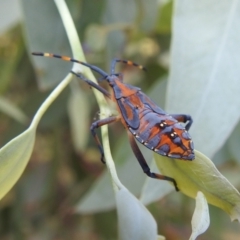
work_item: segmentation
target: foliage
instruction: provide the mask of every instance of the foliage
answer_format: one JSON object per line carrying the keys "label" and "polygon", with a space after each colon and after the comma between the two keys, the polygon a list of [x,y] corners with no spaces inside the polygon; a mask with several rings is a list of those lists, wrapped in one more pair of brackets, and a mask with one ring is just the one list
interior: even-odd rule
{"label": "foliage", "polygon": [[[1,239],[29,239],[33,238],[50,239],[117,239],[117,226],[121,239],[157,239],[157,232],[169,239],[194,239],[208,228],[208,208],[203,192],[209,202],[223,209],[234,219],[239,219],[239,193],[217,170],[207,157],[199,153],[191,166],[189,162],[173,162],[158,156],[154,156],[162,172],[177,179],[182,192],[197,198],[195,210],[192,220],[192,235],[190,223],[194,208],[192,200],[179,193],[168,194],[173,188],[167,183],[146,178],[137,163],[129,147],[121,126],[115,125],[111,128],[110,135],[111,148],[114,158],[113,163],[108,142],[107,128],[103,128],[102,136],[109,174],[99,160],[99,154],[92,139],[87,131],[94,115],[99,109],[88,86],[73,81],[71,74],[67,75],[71,67],[70,63],[48,58],[34,58],[29,54],[33,51],[51,52],[73,56],[106,69],[113,57],[130,59],[146,66],[148,70],[147,76],[135,69],[123,68],[124,81],[139,86],[161,106],[170,112],[179,113],[184,112],[192,115],[194,123],[190,132],[193,137],[196,148],[207,154],[235,186],[239,186],[239,149],[236,143],[239,142],[239,100],[238,67],[240,59],[238,39],[240,34],[235,26],[238,22],[238,8],[237,1],[224,1],[220,3],[215,0],[198,2],[190,1],[132,1],[102,0],[95,3],[85,0],[67,1],[71,16],[62,0],[48,1],[31,1],[21,0],[23,16],[22,26],[16,26],[1,34],[0,47],[0,75],[1,145],[5,146],[0,150],[0,196],[2,197],[16,184],[12,189],[0,202],[2,223],[0,229]],[[238,239],[239,225],[230,222],[221,210],[210,206],[211,228],[198,239],[234,239]],[[102,95],[94,91],[97,101],[100,106],[100,117],[108,116],[110,112]],[[89,70],[74,63],[73,69],[83,73],[88,78],[94,81],[95,77]],[[151,159],[152,152],[142,149],[147,159]],[[72,15],[81,40],[80,44],[71,17]],[[11,13],[0,24],[9,23]],[[117,207],[118,218],[115,211],[99,213]],[[18,12],[18,5],[12,4],[13,12]],[[221,179],[221,183],[211,181],[216,176]],[[35,140],[35,144],[31,160],[27,166]],[[151,204],[148,211],[142,203]],[[34,117],[29,127],[28,118]],[[153,161],[152,168],[158,171]],[[37,78],[37,86],[32,79]],[[8,5],[0,2],[4,8]],[[168,53],[171,42],[171,54]],[[62,91],[69,84],[70,88]]]}

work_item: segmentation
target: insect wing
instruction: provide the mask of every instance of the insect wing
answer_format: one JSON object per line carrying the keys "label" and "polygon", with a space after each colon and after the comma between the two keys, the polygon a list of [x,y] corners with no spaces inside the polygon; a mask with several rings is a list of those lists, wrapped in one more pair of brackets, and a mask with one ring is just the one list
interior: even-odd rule
{"label": "insect wing", "polygon": [[165,115],[167,113],[157,105],[146,95],[140,91],[137,94],[138,97],[145,106],[151,108],[154,112]]}
{"label": "insect wing", "polygon": [[117,102],[121,112],[122,116],[129,127],[133,128],[134,129],[138,129],[138,128],[140,124],[139,115],[139,111],[132,103],[129,98],[120,98]]}

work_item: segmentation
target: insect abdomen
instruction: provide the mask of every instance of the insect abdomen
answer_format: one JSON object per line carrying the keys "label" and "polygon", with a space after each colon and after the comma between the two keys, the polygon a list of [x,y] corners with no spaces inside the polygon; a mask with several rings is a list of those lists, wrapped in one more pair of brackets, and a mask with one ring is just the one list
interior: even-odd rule
{"label": "insect abdomen", "polygon": [[144,144],[148,148],[161,155],[167,156],[172,158],[176,158],[190,160],[194,158],[192,141],[190,136],[183,126],[175,119],[168,115],[161,115],[145,108],[144,110],[140,112],[140,125],[138,129],[129,128],[130,131],[140,143]]}

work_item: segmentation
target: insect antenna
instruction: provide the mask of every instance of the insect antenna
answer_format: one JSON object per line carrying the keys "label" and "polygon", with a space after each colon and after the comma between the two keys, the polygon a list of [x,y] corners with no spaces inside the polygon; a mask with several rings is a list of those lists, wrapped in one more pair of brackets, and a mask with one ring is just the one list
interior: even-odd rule
{"label": "insect antenna", "polygon": [[147,71],[147,69],[141,65],[138,64],[128,60],[116,59],[114,59],[111,64],[111,74],[114,74],[115,72],[115,67],[118,62],[126,64],[132,66],[134,66],[140,69],[141,70]]}
{"label": "insect antenna", "polygon": [[39,56],[49,57],[53,58],[57,58],[61,59],[65,61],[68,61],[78,63],[87,67],[88,67],[94,71],[100,74],[104,79],[110,74],[108,74],[101,69],[96,66],[90,64],[74,59],[67,56],[63,56],[55,54],[50,53],[34,52],[33,51],[32,55]]}

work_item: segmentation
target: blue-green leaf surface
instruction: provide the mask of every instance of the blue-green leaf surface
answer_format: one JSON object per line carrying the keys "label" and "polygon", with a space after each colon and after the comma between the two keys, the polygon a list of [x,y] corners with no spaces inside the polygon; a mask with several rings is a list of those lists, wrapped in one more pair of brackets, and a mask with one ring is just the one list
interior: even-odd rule
{"label": "blue-green leaf surface", "polygon": [[229,214],[231,219],[240,221],[240,194],[236,188],[220,173],[210,159],[208,158],[199,151],[195,150],[195,159],[192,161],[184,161],[176,159],[172,159],[155,154],[154,155],[155,160],[158,167],[163,175],[171,177],[175,179],[179,188],[181,192],[195,199],[198,191],[201,191],[205,196],[208,202],[209,203],[222,209]]}
{"label": "blue-green leaf surface", "polygon": [[117,191],[116,196],[117,209],[118,215],[119,235],[121,240],[157,240],[157,225],[153,217],[143,204],[137,200],[135,196],[130,193],[126,188],[124,188]]}
{"label": "blue-green leaf surface", "polygon": [[0,25],[0,34],[1,34],[6,31],[10,28],[17,24],[21,19],[22,17],[19,4],[19,1],[15,0],[10,0],[6,1],[4,0],[0,0],[0,6],[1,4],[0,13],[1,18]]}
{"label": "blue-green leaf surface", "polygon": [[173,21],[173,33],[171,55],[171,67],[170,80],[168,88],[167,103],[167,110],[176,113],[186,113],[192,115],[194,122],[190,132],[193,138],[196,148],[210,157],[222,146],[238,122],[240,117],[240,86],[239,82],[240,70],[240,30],[239,26],[240,18],[240,2],[237,0],[225,0],[221,1],[213,0],[208,0],[196,1],[187,0],[183,1],[175,1]]}
{"label": "blue-green leaf surface", "polygon": [[41,106],[38,110],[29,128],[19,135],[13,139],[11,141],[1,148],[0,153],[0,199],[9,191],[19,178],[24,170],[30,158],[33,148],[35,140],[36,129],[38,125],[40,120],[45,112],[52,103],[56,98],[69,83],[71,80],[71,74],[69,74],[55,89],[49,96]]}
{"label": "blue-green leaf surface", "polygon": [[210,222],[209,212],[208,208],[208,204],[205,197],[203,193],[199,191],[197,194],[196,199],[196,204],[194,212],[191,223],[192,223],[192,233],[189,240],[195,240],[198,236],[206,231],[209,226]]}
{"label": "blue-green leaf surface", "polygon": [[18,121],[23,124],[27,123],[28,119],[29,120],[27,116],[25,115],[21,109],[20,109],[7,99],[3,97],[0,96],[0,111]]}
{"label": "blue-green leaf surface", "polygon": [[[42,0],[41,1],[35,0],[28,1],[26,0],[21,0],[21,2],[23,13],[25,30],[25,34],[28,45],[31,52],[50,52],[63,55],[67,55],[71,56],[70,46],[67,37],[62,21],[55,5],[54,1]],[[37,72],[38,80],[39,87],[43,89],[48,89],[54,86],[62,80],[71,69],[72,64],[62,61],[54,59],[49,59],[41,57],[32,57],[35,68]]]}

